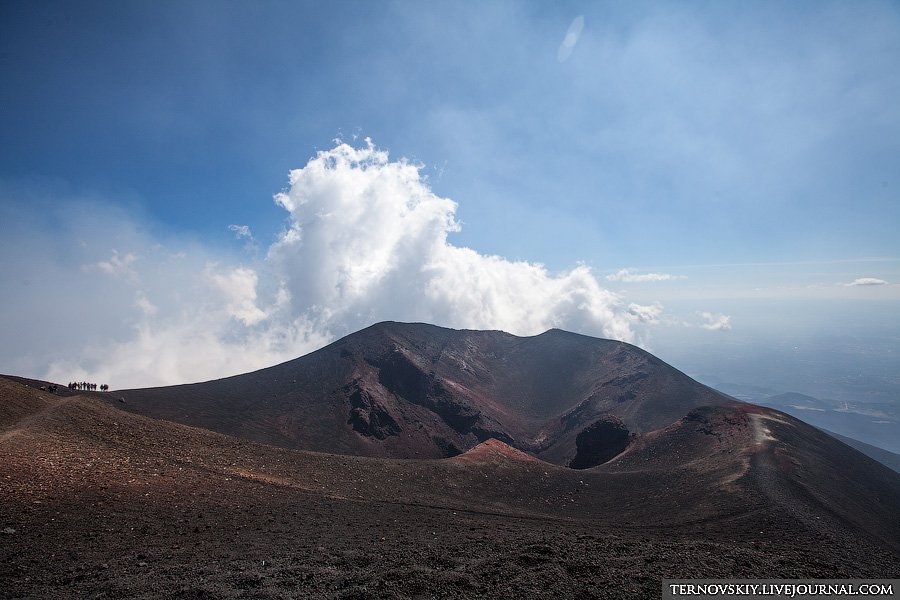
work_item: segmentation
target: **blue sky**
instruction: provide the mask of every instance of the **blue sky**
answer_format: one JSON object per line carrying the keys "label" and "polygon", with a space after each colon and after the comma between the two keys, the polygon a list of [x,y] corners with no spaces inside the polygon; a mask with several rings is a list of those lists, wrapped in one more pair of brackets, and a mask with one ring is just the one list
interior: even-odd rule
{"label": "blue sky", "polygon": [[[527,334],[547,324],[627,338],[700,373],[708,354],[737,343],[759,353],[778,336],[862,335],[871,348],[896,348],[900,316],[900,6],[890,2],[617,3],[543,2],[12,2],[0,5],[0,133],[0,215],[5,221],[3,328],[24,347],[0,357],[0,369],[38,375],[105,377],[135,385],[225,374],[308,350],[373,318],[430,319],[454,326],[497,326]],[[287,174],[336,149],[335,138],[372,153],[333,172],[333,185],[348,190],[361,182],[360,163],[383,175],[368,198],[417,193],[396,165],[405,157],[432,194],[412,217],[397,206],[340,223],[348,238],[306,218],[302,205],[326,214],[341,200],[308,178],[292,184]],[[176,369],[188,340],[203,340],[209,359],[186,372]],[[326,249],[380,235],[387,228],[390,248],[365,247],[336,258]],[[45,329],[75,320],[91,331],[62,343]],[[222,311],[205,336],[185,325],[200,304],[207,315]],[[409,294],[430,297],[428,305],[400,302],[389,283],[416,282]],[[442,297],[474,280],[472,297]],[[392,231],[390,217],[403,213],[402,223],[416,234]],[[511,291],[532,298],[524,308],[504,299]],[[294,198],[289,207],[272,201],[282,190]],[[407,246],[429,261],[410,262]],[[306,241],[293,244],[284,235],[293,231]],[[880,397],[900,384],[882,383]]]}

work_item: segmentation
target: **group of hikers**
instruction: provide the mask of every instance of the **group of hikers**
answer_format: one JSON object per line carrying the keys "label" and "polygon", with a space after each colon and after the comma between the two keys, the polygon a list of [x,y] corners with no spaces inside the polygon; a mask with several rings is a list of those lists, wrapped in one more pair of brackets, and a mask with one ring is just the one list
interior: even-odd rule
{"label": "group of hikers", "polygon": [[[75,391],[75,390],[82,391],[98,391],[98,384],[94,383],[84,382],[71,382],[67,385],[69,389]],[[109,386],[106,384],[99,385],[99,390],[104,392],[109,390]]]}

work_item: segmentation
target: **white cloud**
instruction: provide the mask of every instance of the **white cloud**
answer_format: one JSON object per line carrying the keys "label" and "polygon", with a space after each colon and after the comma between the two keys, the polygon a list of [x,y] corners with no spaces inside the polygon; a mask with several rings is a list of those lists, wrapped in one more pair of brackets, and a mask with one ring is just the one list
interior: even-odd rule
{"label": "white cloud", "polygon": [[139,308],[143,315],[150,317],[154,316],[157,312],[157,308],[147,297],[142,291],[138,291],[135,295],[135,306]]}
{"label": "white cloud", "polygon": [[134,278],[136,274],[131,265],[137,261],[138,257],[130,252],[120,256],[117,250],[112,250],[112,256],[107,260],[99,261],[88,267],[94,267],[107,274],[115,276],[120,276]]}
{"label": "white cloud", "polygon": [[[248,264],[233,264],[209,248],[184,240],[151,238],[126,215],[115,214],[104,206],[79,206],[80,222],[64,216],[59,220],[72,228],[36,239],[30,230],[3,242],[49,264],[0,267],[0,285],[11,290],[9,314],[0,316],[0,324],[30,341],[0,356],[1,370],[65,381],[75,378],[107,382],[117,388],[199,381],[254,370],[305,354],[339,337],[381,320],[422,321],[457,328],[501,329],[519,335],[533,335],[554,327],[634,342],[641,328],[657,323],[658,306],[627,305],[618,295],[604,288],[587,265],[552,274],[543,265],[486,255],[448,242],[448,234],[458,230],[455,201],[435,195],[421,172],[422,167],[404,160],[392,160],[368,141],[361,149],[342,144],[316,155],[307,165],[290,173],[290,187],[274,198],[288,213],[287,227],[261,258],[254,255]],[[20,283],[33,271],[50,274],[68,290],[65,301]],[[29,333],[39,326],[77,333],[45,344]],[[69,252],[71,261],[123,277],[97,277],[55,261]],[[112,240],[96,234],[101,222],[104,230],[122,233]],[[231,230],[243,240],[252,234],[237,224]]]}
{"label": "white cloud", "polygon": [[258,249],[256,241],[248,225],[242,225],[230,224],[227,228],[235,234],[235,239],[241,240],[241,239],[245,240],[244,249],[255,254]]}
{"label": "white cloud", "polygon": [[327,152],[320,152],[307,166],[290,173],[291,188],[275,198],[290,214],[290,227],[270,249],[267,260],[291,295],[292,306],[323,328],[351,331],[378,319],[418,320],[456,327],[502,329],[516,334],[531,335],[559,325],[629,341],[633,336],[622,300],[603,288],[585,265],[554,276],[541,265],[482,255],[471,249],[456,247],[447,241],[448,234],[460,228],[455,219],[456,202],[435,195],[420,174],[421,167],[403,160],[391,162],[387,154],[369,144],[361,149],[342,144]]}
{"label": "white cloud", "polygon": [[581,35],[584,25],[584,17],[581,15],[573,19],[558,49],[557,58],[559,62],[564,62],[571,54]]}
{"label": "white cloud", "polygon": [[651,305],[643,305],[632,303],[628,307],[628,313],[640,322],[652,324],[658,324],[663,308],[658,302]]}
{"label": "white cloud", "polygon": [[704,311],[698,313],[704,322],[699,326],[709,330],[726,331],[731,329],[731,317],[720,313],[713,313]]}
{"label": "white cloud", "polygon": [[257,287],[258,279],[257,274],[254,270],[244,267],[239,267],[223,272],[215,272],[215,265],[208,265],[207,274],[217,286],[227,300],[227,312],[234,318],[249,326],[258,323],[266,318],[267,314],[257,306]]}
{"label": "white cloud", "polygon": [[246,238],[253,239],[253,237],[249,226],[243,225],[230,224],[228,227],[229,230],[235,233],[235,238],[237,239]]}
{"label": "white cloud", "polygon": [[633,282],[651,282],[666,281],[685,278],[683,276],[679,276],[663,273],[638,273],[633,269],[625,268],[606,276],[606,279],[610,281]]}
{"label": "white cloud", "polygon": [[866,286],[877,286],[888,285],[888,282],[882,279],[868,277],[864,278],[858,278],[851,282],[840,284],[845,287]]}

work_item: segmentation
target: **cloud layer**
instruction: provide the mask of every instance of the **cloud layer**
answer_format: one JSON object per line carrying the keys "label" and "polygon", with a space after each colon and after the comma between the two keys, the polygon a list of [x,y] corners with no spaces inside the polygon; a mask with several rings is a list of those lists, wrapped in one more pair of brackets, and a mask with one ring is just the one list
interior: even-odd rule
{"label": "cloud layer", "polygon": [[557,58],[558,62],[563,62],[568,59],[578,41],[584,27],[584,16],[579,14],[571,23],[557,51]]}
{"label": "cloud layer", "polygon": [[846,287],[869,286],[877,286],[888,285],[888,282],[885,280],[877,278],[866,277],[864,278],[858,278],[851,282],[842,284],[842,285]]}
{"label": "cloud layer", "polygon": [[616,281],[632,283],[639,282],[654,282],[675,280],[685,278],[682,276],[678,276],[665,273],[639,273],[632,269],[627,268],[621,269],[614,273],[606,276],[606,279],[610,281]]}
{"label": "cloud layer", "polygon": [[[158,241],[121,215],[121,223],[111,224],[107,215],[103,228],[133,232],[119,238],[105,238],[93,231],[81,230],[51,243],[76,246],[84,235],[90,240],[74,258],[81,264],[75,276],[90,277],[90,288],[100,302],[82,312],[77,323],[87,334],[62,341],[49,356],[27,356],[12,366],[14,371],[35,373],[57,381],[80,379],[109,382],[115,387],[157,385],[209,379],[260,368],[304,354],[336,338],[381,320],[423,321],[457,328],[500,329],[519,335],[533,335],[554,327],[633,342],[645,326],[657,323],[662,307],[627,304],[618,295],[603,288],[589,267],[582,265],[554,274],[538,263],[509,260],[455,245],[447,238],[459,229],[454,201],[434,194],[419,165],[391,158],[368,141],[362,148],[339,143],[290,173],[289,188],[274,199],[287,213],[286,227],[261,258],[214,256],[212,250],[171,240]],[[67,289],[74,304],[84,304],[82,289],[73,281]],[[235,225],[228,228],[242,241],[253,240],[247,227]]]}
{"label": "cloud layer", "polygon": [[698,313],[702,320],[703,321],[700,326],[704,329],[716,331],[726,331],[731,329],[731,316],[718,313],[713,313],[705,311]]}

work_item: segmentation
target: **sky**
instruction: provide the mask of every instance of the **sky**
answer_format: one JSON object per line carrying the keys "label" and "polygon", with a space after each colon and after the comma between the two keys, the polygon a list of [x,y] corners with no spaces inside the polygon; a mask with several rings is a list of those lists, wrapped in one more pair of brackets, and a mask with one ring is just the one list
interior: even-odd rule
{"label": "sky", "polygon": [[0,3],[0,339],[0,372],[52,379],[107,382],[114,388],[184,383],[236,374],[294,358],[377,321],[399,320],[533,335],[554,327],[636,343],[699,378],[830,397],[900,403],[900,12],[896,2],[200,2],[9,2]]}

